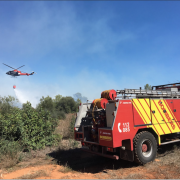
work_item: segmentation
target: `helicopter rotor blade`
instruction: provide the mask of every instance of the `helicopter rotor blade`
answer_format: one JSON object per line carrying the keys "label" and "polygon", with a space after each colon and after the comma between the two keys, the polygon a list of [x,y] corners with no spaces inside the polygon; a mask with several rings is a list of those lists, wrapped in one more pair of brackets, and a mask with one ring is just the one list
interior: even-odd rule
{"label": "helicopter rotor blade", "polygon": [[16,69],[22,68],[20,67],[26,66],[24,65],[22,66],[21,66],[18,68]]}
{"label": "helicopter rotor blade", "polygon": [[3,63],[5,65],[13,69],[16,69],[14,68],[13,68],[10,66]]}

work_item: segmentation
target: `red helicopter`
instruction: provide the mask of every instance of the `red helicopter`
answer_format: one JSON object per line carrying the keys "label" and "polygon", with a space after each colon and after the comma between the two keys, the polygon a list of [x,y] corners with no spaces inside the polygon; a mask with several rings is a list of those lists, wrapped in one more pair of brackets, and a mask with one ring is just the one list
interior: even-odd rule
{"label": "red helicopter", "polygon": [[18,69],[26,65],[20,66],[20,67],[16,69],[10,66],[3,63],[5,65],[15,70],[9,71],[5,74],[10,75],[13,77],[24,75],[30,76],[28,75],[32,75],[36,72],[29,73],[31,74],[27,73],[21,73],[21,71],[18,71]]}

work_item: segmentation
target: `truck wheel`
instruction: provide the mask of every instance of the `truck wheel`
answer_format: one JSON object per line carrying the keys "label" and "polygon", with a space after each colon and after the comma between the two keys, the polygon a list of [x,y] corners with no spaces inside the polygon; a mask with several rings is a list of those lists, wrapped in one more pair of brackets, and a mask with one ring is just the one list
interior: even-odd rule
{"label": "truck wheel", "polygon": [[134,156],[135,162],[137,162],[139,164],[145,164],[149,162],[154,160],[156,156],[157,150],[157,143],[155,138],[151,133],[146,131],[143,131],[137,134],[136,135],[134,139]]}

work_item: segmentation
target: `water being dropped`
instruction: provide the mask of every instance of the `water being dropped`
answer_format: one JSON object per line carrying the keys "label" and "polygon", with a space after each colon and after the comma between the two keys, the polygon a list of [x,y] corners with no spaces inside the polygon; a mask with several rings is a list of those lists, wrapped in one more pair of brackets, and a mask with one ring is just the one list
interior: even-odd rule
{"label": "water being dropped", "polygon": [[17,98],[21,104],[26,103],[28,101],[26,97],[24,96],[22,92],[16,89],[14,89],[14,91],[16,95]]}
{"label": "water being dropped", "polygon": [[27,101],[31,103],[31,106],[35,108],[38,102],[36,98],[31,95],[33,94],[28,94],[27,92],[23,92],[19,90],[15,89],[14,90],[15,94],[17,98],[21,104],[26,103],[27,103]]}

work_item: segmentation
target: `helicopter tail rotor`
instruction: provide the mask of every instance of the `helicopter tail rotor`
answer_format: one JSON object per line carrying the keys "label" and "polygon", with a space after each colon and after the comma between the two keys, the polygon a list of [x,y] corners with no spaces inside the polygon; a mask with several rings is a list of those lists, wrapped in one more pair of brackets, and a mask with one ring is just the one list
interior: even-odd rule
{"label": "helicopter tail rotor", "polygon": [[33,72],[29,75],[33,75],[34,73],[37,74],[36,72],[32,71]]}

